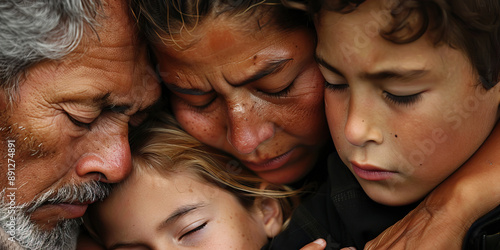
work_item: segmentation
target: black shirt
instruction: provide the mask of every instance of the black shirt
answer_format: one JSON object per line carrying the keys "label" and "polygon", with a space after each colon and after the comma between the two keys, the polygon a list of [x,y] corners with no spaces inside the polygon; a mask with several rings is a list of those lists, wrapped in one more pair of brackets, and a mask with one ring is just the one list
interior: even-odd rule
{"label": "black shirt", "polygon": [[284,249],[288,250],[299,249],[318,238],[324,238],[327,242],[327,249],[337,249],[352,246],[362,250],[366,243],[376,237],[384,230],[402,218],[419,203],[406,206],[396,207],[387,206],[376,203],[368,197],[350,171],[340,160],[336,154],[331,154],[328,160],[328,179],[319,189],[316,194],[310,196],[294,211],[289,225],[284,231],[270,241],[263,249]]}

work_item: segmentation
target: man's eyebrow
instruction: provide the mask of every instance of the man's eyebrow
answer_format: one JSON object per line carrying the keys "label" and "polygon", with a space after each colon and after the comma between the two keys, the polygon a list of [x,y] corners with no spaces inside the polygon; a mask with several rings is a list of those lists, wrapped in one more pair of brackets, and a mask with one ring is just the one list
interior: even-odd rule
{"label": "man's eyebrow", "polygon": [[195,210],[205,206],[205,203],[201,202],[199,203],[191,204],[179,207],[173,212],[158,226],[157,230],[159,231],[181,217]]}
{"label": "man's eyebrow", "polygon": [[114,113],[126,114],[128,112],[132,109],[132,106],[128,104],[114,104],[110,99],[111,94],[112,93],[108,92],[107,93],[93,97],[92,100],[93,103],[97,104],[100,108],[104,110],[108,110]]}
{"label": "man's eyebrow", "polygon": [[246,79],[242,81],[237,83],[233,83],[226,80],[229,84],[236,87],[243,86],[250,83],[261,79],[267,76],[277,73],[283,69],[289,62],[293,61],[293,58],[287,58],[289,59],[284,59],[268,61],[262,68],[252,75]]}

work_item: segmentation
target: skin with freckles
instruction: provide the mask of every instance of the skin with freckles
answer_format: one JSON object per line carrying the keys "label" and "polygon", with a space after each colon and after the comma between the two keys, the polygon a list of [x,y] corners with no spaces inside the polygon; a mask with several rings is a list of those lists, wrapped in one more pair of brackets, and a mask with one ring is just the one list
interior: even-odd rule
{"label": "skin with freckles", "polygon": [[361,45],[358,34],[352,31],[374,20],[369,11],[381,11],[384,7],[380,1],[367,1],[350,14],[346,15],[322,9],[317,20],[318,40],[317,55],[321,70],[326,80],[325,100],[327,116],[334,143],[343,161],[353,173],[365,191],[374,200],[385,205],[405,205],[421,199],[461,166],[480,146],[490,133],[499,117],[500,89],[499,84],[487,91],[483,88],[473,67],[463,52],[446,45],[434,45],[427,34],[412,43],[397,45],[377,35],[373,36],[365,35],[366,41]]}
{"label": "skin with freckles", "polygon": [[233,193],[196,176],[188,170],[173,172],[167,175],[159,174],[155,171],[148,170],[138,173],[134,171],[124,184],[113,190],[112,194],[103,202],[90,209],[94,226],[106,249],[259,249],[266,243],[268,238],[276,235],[281,227],[281,214],[276,200],[272,201],[275,205],[262,207],[256,203],[248,208],[242,205]]}
{"label": "skin with freckles", "polygon": [[[15,139],[15,185],[7,184],[7,178],[0,178],[0,188],[16,187],[16,204],[30,203],[48,191],[57,190],[63,186],[79,185],[93,181],[111,183],[121,181],[131,170],[128,130],[129,123],[139,123],[137,119],[142,111],[153,104],[159,96],[159,86],[149,66],[144,44],[138,43],[127,13],[127,5],[117,1],[110,1],[103,7],[106,17],[100,21],[96,31],[99,35],[98,40],[94,32],[88,32],[77,49],[61,61],[46,61],[33,66],[26,77],[20,84],[17,101],[12,106],[8,106],[3,93],[0,99],[0,106],[2,110],[0,122],[0,134],[2,142]],[[86,204],[70,205],[62,203],[44,204],[28,215],[41,229],[50,230],[63,220],[80,217],[86,209]],[[0,150],[2,157],[7,155],[7,144],[2,143]],[[1,163],[0,174],[6,176],[6,160]]]}
{"label": "skin with freckles", "polygon": [[238,158],[250,169],[266,180],[275,183],[290,183],[300,180],[313,168],[328,137],[323,100],[323,79],[312,56],[314,48],[314,34],[305,27],[281,30],[270,25],[260,28],[241,28],[236,17],[219,16],[207,18],[190,32],[175,38],[178,44],[187,46],[180,50],[173,46],[155,44],[155,51],[158,59],[160,76],[171,92],[170,98],[174,114],[185,130],[202,142],[227,152]]}

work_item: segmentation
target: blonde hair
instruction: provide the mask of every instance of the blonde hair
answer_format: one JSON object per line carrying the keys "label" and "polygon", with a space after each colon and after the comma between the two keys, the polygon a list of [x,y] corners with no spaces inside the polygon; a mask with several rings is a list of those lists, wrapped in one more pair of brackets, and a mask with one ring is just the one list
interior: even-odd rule
{"label": "blonde hair", "polygon": [[[135,130],[131,132],[130,141],[132,156],[133,171],[139,172],[151,170],[156,171],[160,174],[174,174],[179,171],[187,171],[195,176],[207,181],[234,194],[245,208],[249,209],[254,203],[256,197],[277,199],[282,207],[284,221],[289,218],[300,191],[295,191],[284,185],[279,185],[268,183],[251,172],[235,159],[224,153],[200,142],[183,130],[173,117],[165,113],[159,113]],[[262,184],[267,185],[266,188],[262,188]]]}

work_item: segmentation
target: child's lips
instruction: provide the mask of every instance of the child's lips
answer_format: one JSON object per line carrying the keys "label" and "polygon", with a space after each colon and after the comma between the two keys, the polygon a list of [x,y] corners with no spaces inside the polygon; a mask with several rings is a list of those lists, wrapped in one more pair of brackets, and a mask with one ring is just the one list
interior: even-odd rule
{"label": "child's lips", "polygon": [[357,176],[363,179],[371,181],[379,181],[388,179],[392,177],[396,172],[383,169],[372,165],[366,164],[360,164],[355,162],[351,162],[351,165],[352,169]]}

